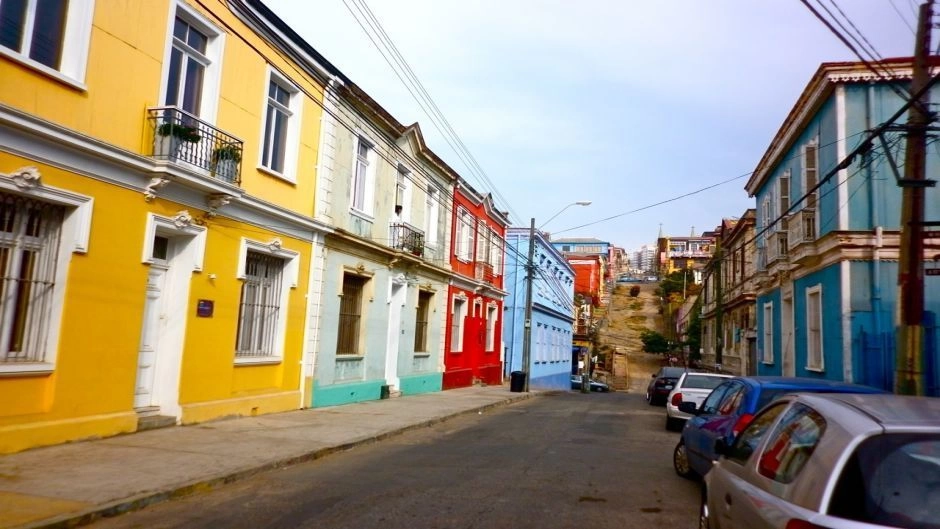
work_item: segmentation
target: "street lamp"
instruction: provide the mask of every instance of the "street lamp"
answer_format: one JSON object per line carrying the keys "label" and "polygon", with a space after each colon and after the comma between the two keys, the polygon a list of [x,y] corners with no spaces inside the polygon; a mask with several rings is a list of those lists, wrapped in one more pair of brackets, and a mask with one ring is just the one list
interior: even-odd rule
{"label": "street lamp", "polygon": [[[526,297],[523,342],[522,361],[522,369],[525,373],[524,382],[524,391],[529,392],[531,347],[532,317],[532,300],[533,282],[535,271],[534,259],[535,241],[534,242],[536,227],[535,222],[535,218],[531,218],[530,226],[528,254],[526,264],[527,273],[526,278]],[[567,205],[546,221],[542,226],[546,225],[568,208],[574,205],[587,206],[591,204],[591,201],[577,201]]]}

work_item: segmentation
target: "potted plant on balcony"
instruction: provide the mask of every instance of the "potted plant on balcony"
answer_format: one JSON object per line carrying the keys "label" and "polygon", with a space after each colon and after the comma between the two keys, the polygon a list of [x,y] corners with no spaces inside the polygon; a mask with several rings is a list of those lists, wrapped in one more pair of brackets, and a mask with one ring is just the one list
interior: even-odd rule
{"label": "potted plant on balcony", "polygon": [[241,148],[238,144],[229,143],[218,146],[213,152],[212,159],[214,170],[216,177],[227,182],[234,182],[237,176],[238,165],[241,160]]}
{"label": "potted plant on balcony", "polygon": [[157,126],[155,133],[155,141],[154,156],[172,160],[176,159],[179,150],[183,142],[192,143],[197,143],[202,139],[198,128],[171,121],[166,121]]}

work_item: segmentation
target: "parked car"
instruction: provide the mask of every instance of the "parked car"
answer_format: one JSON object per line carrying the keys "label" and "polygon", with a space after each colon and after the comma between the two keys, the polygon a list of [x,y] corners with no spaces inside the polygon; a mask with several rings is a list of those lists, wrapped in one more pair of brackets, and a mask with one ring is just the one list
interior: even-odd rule
{"label": "parked car", "polygon": [[800,394],[779,399],[761,411],[730,447],[722,448],[723,456],[705,477],[700,514],[700,528],[782,529],[786,528],[827,529],[885,528],[940,529],[940,399],[892,395]]}
{"label": "parked car", "polygon": [[666,419],[665,426],[667,430],[679,430],[686,420],[693,415],[679,410],[679,404],[683,402],[692,402],[698,407],[712,391],[716,387],[727,379],[732,378],[732,375],[719,374],[715,373],[683,372],[668,396],[666,402]]}
{"label": "parked car", "polygon": [[664,404],[679,378],[687,369],[683,367],[662,367],[658,372],[651,375],[652,379],[648,385],[646,393],[646,400],[651,405]]}
{"label": "parked car", "polygon": [[703,402],[701,406],[696,406],[692,403],[680,403],[680,410],[695,415],[688,419],[673,453],[673,462],[676,473],[683,477],[692,478],[705,475],[718,455],[716,449],[720,442],[727,447],[741,431],[750,423],[757,411],[774,399],[789,393],[802,392],[825,393],[885,393],[881,390],[866,386],[836,381],[809,378],[748,376],[731,378],[715,388]]}
{"label": "parked car", "polygon": [[[610,389],[609,385],[603,382],[592,379],[590,379],[590,391],[603,392],[609,392]],[[571,389],[581,390],[582,385],[582,375],[571,375]]]}

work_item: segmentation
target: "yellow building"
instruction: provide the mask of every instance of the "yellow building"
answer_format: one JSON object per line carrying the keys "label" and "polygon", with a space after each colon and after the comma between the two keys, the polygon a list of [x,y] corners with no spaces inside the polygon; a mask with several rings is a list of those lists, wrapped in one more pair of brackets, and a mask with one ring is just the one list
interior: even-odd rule
{"label": "yellow building", "polygon": [[162,424],[192,423],[227,416],[269,413],[301,407],[306,294],[317,274],[311,275],[312,249],[329,228],[312,219],[323,88],[337,72],[312,50],[297,44],[281,22],[257,1],[206,2],[175,0],[128,2],[71,0],[50,11],[30,1],[11,9],[12,33],[0,36],[0,286],[0,453],[83,438],[107,436]]}

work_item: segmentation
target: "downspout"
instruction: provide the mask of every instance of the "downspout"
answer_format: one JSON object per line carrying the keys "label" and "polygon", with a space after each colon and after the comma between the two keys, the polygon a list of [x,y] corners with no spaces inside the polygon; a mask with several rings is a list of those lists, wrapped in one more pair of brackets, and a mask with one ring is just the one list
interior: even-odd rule
{"label": "downspout", "polygon": [[[873,315],[872,319],[877,346],[878,357],[884,360],[885,344],[882,335],[882,323],[881,318],[882,304],[880,278],[881,274],[881,260],[880,255],[883,242],[883,228],[880,224],[880,213],[875,193],[875,185],[873,176],[870,151],[866,151],[863,158],[863,163],[865,167],[869,194],[871,225],[874,229],[875,241],[874,240],[871,291],[871,302]],[[870,83],[866,95],[866,129],[871,131],[874,100],[874,85]]]}

